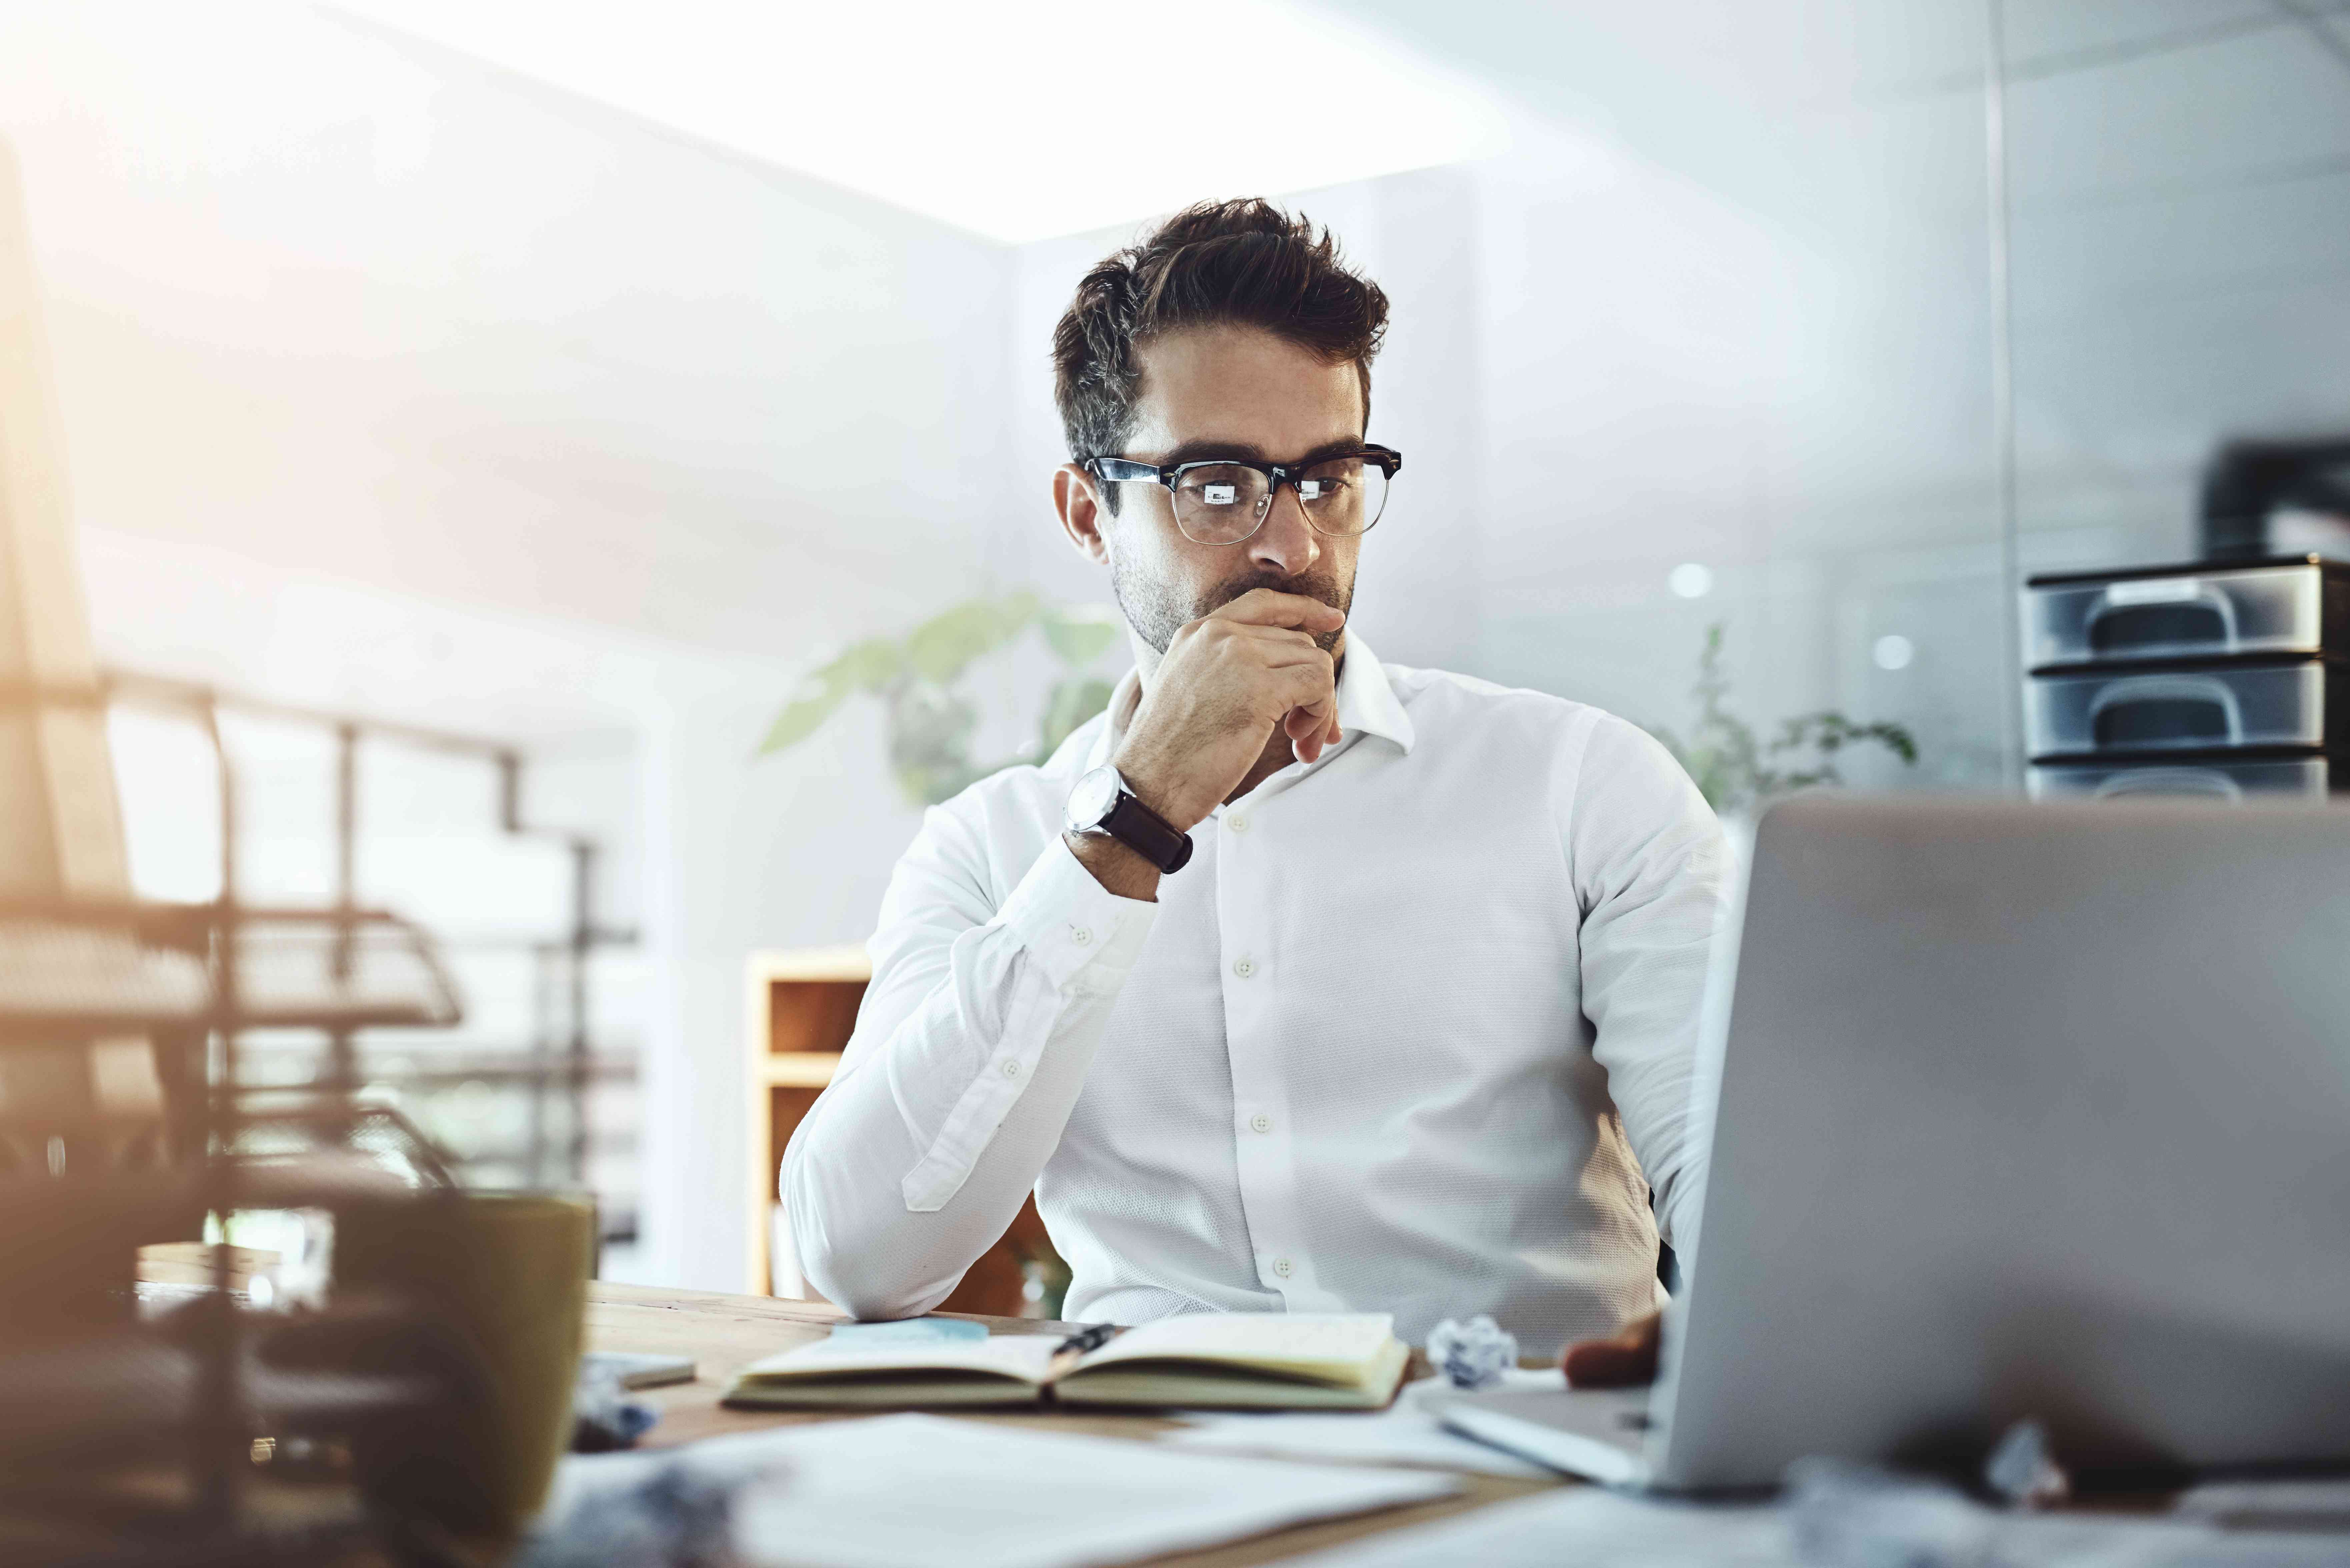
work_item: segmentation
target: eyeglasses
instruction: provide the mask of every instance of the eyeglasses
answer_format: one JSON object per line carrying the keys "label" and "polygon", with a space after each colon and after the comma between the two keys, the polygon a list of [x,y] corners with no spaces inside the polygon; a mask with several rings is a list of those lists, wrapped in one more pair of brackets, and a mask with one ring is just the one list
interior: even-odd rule
{"label": "eyeglasses", "polygon": [[1192,542],[1211,545],[1239,544],[1254,535],[1268,516],[1280,486],[1292,487],[1310,524],[1322,534],[1351,537],[1367,532],[1381,516],[1392,477],[1400,469],[1402,455],[1390,448],[1369,446],[1293,467],[1232,459],[1200,461],[1162,467],[1123,458],[1099,457],[1086,461],[1085,468],[1104,483],[1147,482],[1163,485],[1170,492],[1178,527]]}

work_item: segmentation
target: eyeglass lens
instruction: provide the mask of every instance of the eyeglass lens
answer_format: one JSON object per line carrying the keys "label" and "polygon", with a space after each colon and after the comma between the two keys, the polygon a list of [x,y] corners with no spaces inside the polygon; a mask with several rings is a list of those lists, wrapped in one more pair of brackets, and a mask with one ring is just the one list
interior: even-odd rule
{"label": "eyeglass lens", "polygon": [[[1185,470],[1172,490],[1177,524],[1187,537],[1202,544],[1233,544],[1253,535],[1271,508],[1272,493],[1266,474],[1240,465],[1205,464]],[[1295,490],[1311,524],[1322,533],[1345,535],[1360,535],[1378,521],[1386,503],[1388,482],[1384,469],[1358,458],[1341,458],[1313,466],[1296,476]]]}

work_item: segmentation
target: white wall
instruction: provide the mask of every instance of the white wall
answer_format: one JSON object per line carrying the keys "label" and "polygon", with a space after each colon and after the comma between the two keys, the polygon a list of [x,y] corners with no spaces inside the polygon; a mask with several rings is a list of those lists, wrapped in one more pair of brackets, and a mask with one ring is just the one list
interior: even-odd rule
{"label": "white wall", "polygon": [[400,48],[307,5],[27,5],[0,13],[0,129],[23,163],[97,630],[107,659],[288,700],[511,738],[564,755],[617,742],[640,760],[643,788],[583,808],[642,858],[619,884],[663,978],[644,1064],[647,1268],[680,1282],[734,1288],[742,1277],[741,961],[754,947],[860,940],[914,817],[885,774],[869,711],[790,756],[754,763],[754,744],[799,672],[834,643],[899,626],[988,580],[984,518],[1003,502],[1004,252],[874,202],[723,157],[451,57]]}
{"label": "white wall", "polygon": [[448,57],[404,50],[303,6],[46,5],[11,6],[0,54],[0,122],[24,162],[83,522],[127,535],[188,540],[409,592],[588,619],[691,644],[788,656],[863,628],[868,604],[921,607],[969,569],[969,515],[991,495],[1003,265],[998,249],[867,201],[687,147],[612,114]]}

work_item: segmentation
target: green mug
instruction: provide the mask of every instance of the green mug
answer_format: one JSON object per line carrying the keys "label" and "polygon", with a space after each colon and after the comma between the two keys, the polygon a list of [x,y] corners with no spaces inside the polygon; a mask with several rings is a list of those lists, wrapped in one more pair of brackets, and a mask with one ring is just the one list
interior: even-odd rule
{"label": "green mug", "polygon": [[404,1354],[439,1357],[459,1396],[436,1417],[397,1424],[374,1434],[354,1452],[363,1486],[380,1501],[461,1531],[512,1534],[538,1511],[571,1432],[573,1387],[583,1339],[587,1286],[596,1263],[598,1225],[592,1198],[548,1193],[449,1192],[345,1210],[336,1216],[333,1271],[336,1290],[391,1295],[425,1310],[433,1344],[405,1346]]}

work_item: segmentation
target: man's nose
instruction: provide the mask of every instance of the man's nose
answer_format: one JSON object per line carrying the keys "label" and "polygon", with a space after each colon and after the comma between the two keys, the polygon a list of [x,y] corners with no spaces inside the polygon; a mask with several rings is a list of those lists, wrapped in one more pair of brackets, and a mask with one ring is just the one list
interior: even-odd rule
{"label": "man's nose", "polygon": [[1311,569],[1322,554],[1318,535],[1309,522],[1294,487],[1284,483],[1274,491],[1270,502],[1270,512],[1260,528],[1248,542],[1253,562],[1284,576],[1295,576]]}

